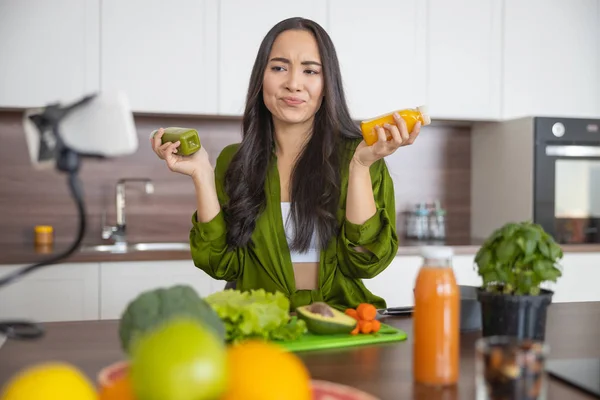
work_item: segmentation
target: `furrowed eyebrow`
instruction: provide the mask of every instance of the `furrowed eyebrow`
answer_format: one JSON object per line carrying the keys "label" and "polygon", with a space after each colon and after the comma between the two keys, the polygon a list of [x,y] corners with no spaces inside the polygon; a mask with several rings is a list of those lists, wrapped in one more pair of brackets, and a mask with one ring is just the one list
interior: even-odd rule
{"label": "furrowed eyebrow", "polygon": [[[275,57],[270,60],[271,61],[282,62],[288,64],[291,62],[287,59],[282,57]],[[305,65],[315,65],[320,67],[323,66],[319,63],[315,61],[305,61],[300,64]]]}

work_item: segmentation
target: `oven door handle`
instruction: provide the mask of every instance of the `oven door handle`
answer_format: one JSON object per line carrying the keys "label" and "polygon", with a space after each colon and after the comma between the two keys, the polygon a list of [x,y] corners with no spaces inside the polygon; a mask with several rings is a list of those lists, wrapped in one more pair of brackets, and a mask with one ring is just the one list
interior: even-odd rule
{"label": "oven door handle", "polygon": [[547,145],[545,148],[545,154],[549,156],[570,157],[576,158],[577,157],[600,157],[600,146],[592,146],[570,145]]}

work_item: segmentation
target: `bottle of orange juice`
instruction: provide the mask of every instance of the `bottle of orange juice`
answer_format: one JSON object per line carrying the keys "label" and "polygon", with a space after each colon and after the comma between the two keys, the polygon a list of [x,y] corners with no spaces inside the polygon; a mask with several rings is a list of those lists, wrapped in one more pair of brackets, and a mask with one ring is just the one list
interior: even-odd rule
{"label": "bottle of orange juice", "polygon": [[[428,113],[427,107],[423,105],[418,107],[415,109],[405,109],[399,110],[375,117],[371,119],[362,121],[360,125],[363,137],[367,145],[372,145],[378,140],[378,136],[374,126],[378,125],[382,127],[386,123],[393,125],[395,125],[393,114],[397,112],[406,123],[409,134],[413,129],[416,123],[420,121],[422,126],[431,124],[431,119]],[[391,134],[386,129],[386,135],[388,141],[392,138]]]}
{"label": "bottle of orange juice", "polygon": [[423,263],[417,276],[414,291],[413,334],[414,340],[413,363],[413,373],[415,382],[428,385],[436,385],[443,386],[457,384],[459,375],[460,294],[452,267],[453,249],[448,247],[426,246],[421,249]]}

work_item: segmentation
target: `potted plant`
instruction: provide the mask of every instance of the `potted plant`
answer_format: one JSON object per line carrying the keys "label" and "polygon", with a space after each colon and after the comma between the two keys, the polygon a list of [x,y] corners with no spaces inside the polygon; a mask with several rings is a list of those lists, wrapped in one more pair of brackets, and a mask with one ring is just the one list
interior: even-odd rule
{"label": "potted plant", "polygon": [[482,329],[482,336],[505,335],[525,339],[545,340],[545,332],[547,308],[552,301],[553,291],[539,287],[545,282],[555,282],[562,274],[558,261],[563,257],[562,249],[540,225],[527,221],[515,223],[508,223],[493,232],[478,251],[475,258],[476,269],[483,282],[482,286],[477,291],[477,297],[481,307]]}

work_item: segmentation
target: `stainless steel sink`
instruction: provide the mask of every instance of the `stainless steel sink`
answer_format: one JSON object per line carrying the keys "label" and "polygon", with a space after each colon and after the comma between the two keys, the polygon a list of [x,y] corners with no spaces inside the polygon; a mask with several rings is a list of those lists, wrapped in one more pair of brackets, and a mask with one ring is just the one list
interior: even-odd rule
{"label": "stainless steel sink", "polygon": [[189,251],[190,247],[189,243],[183,242],[147,242],[143,243],[120,243],[96,245],[84,245],[80,247],[80,252],[85,253],[101,252],[108,253],[124,253],[137,252],[160,251]]}

